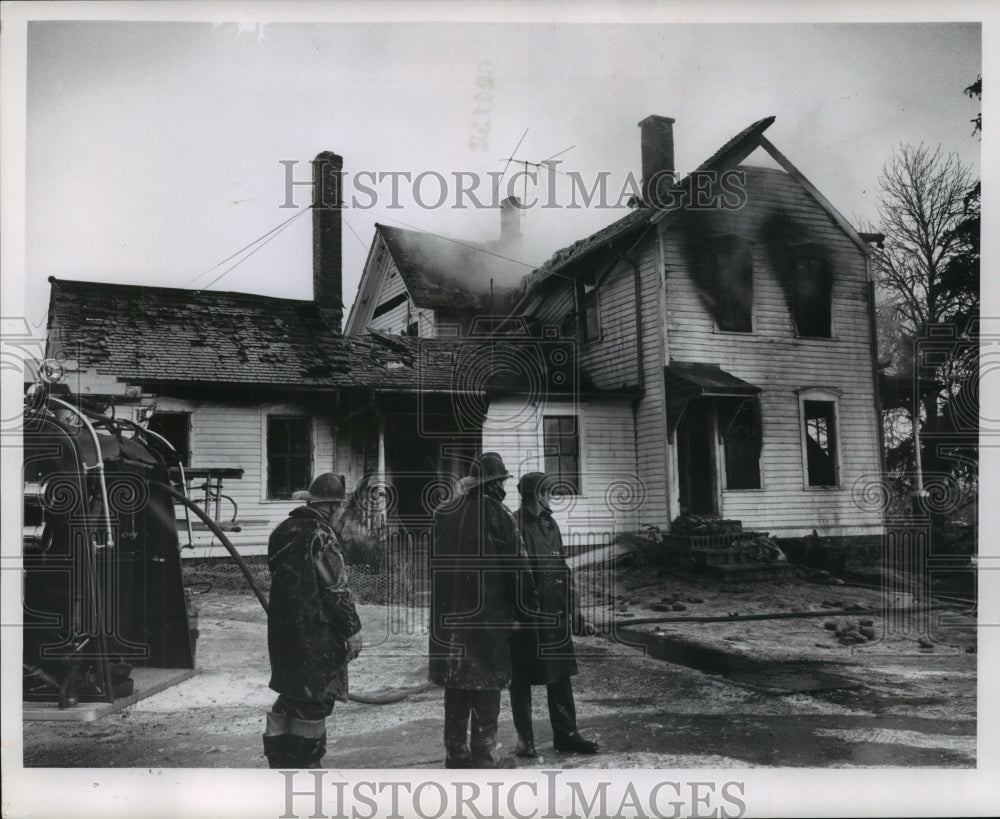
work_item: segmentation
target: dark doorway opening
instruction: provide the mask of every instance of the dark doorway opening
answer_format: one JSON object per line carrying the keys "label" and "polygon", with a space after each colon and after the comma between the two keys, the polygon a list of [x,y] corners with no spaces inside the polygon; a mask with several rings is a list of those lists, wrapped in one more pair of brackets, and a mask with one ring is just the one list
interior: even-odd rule
{"label": "dark doorway opening", "polygon": [[718,510],[716,499],[716,474],[713,407],[710,401],[697,398],[689,403],[676,430],[680,505],[682,513],[700,515],[716,515]]}

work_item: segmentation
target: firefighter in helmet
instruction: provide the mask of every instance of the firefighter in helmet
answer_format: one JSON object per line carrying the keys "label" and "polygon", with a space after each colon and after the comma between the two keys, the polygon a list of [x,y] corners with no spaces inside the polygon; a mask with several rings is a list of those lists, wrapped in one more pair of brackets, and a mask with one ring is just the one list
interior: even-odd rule
{"label": "firefighter in helmet", "polygon": [[360,621],[350,592],[344,560],[333,524],[345,495],[343,478],[328,472],[317,477],[306,491],[295,492],[292,497],[307,503],[293,510],[270,536],[268,547],[268,563],[271,579],[268,619],[268,647],[271,670],[269,687],[280,694],[267,716],[263,745],[270,767],[306,768],[318,766],[326,751],[326,717],[331,713],[336,699],[345,699],[348,689],[348,664],[361,651]]}

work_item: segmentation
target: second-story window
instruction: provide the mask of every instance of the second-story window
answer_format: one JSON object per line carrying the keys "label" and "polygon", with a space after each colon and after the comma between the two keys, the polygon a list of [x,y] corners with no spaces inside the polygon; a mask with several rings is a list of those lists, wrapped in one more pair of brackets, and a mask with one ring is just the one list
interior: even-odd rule
{"label": "second-story window", "polygon": [[726,234],[709,237],[706,242],[705,262],[710,279],[714,305],[713,312],[718,330],[733,332],[753,332],[753,305],[754,299],[752,245],[740,237]]}
{"label": "second-story window", "polygon": [[832,310],[832,274],[831,265],[827,254],[822,247],[811,243],[794,246],[792,290],[793,314],[797,335],[805,337],[830,338],[832,334],[831,318]]}

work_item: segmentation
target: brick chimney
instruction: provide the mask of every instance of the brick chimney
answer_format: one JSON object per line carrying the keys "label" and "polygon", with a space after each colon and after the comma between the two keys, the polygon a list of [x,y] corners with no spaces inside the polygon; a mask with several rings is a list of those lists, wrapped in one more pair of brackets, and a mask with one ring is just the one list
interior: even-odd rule
{"label": "brick chimney", "polygon": [[659,190],[663,190],[672,183],[669,174],[675,173],[673,129],[674,119],[664,116],[650,115],[638,123],[641,131],[642,181],[642,193],[644,202],[648,205],[653,203],[650,191],[650,183],[657,183]]}
{"label": "brick chimney", "polygon": [[507,250],[516,251],[520,249],[522,241],[521,222],[521,211],[520,200],[516,197],[512,196],[503,200],[501,204],[501,230],[499,246]]}
{"label": "brick chimney", "polygon": [[340,333],[343,312],[342,289],[342,178],[343,158],[331,152],[325,151],[317,155],[313,162],[313,299],[328,322]]}

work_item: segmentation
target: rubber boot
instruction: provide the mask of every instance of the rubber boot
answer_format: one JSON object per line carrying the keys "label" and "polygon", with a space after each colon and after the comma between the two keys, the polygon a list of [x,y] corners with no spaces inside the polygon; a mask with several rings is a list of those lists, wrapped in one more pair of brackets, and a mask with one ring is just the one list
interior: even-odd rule
{"label": "rubber boot", "polygon": [[297,769],[318,767],[326,751],[326,731],[325,720],[302,720],[285,713],[272,712],[268,713],[265,733],[263,737],[264,751],[270,768],[293,768]]}
{"label": "rubber boot", "polygon": [[299,768],[318,768],[326,752],[326,719],[306,720],[291,717],[291,745]]}
{"label": "rubber boot", "polygon": [[556,751],[583,754],[593,754],[598,752],[599,747],[597,743],[582,737],[577,730],[575,704],[571,680],[567,678],[547,685],[548,706],[554,739],[553,746]]}
{"label": "rubber boot", "polygon": [[291,715],[271,711],[266,716],[266,723],[265,732],[262,736],[265,756],[271,769],[295,767],[290,746],[288,740],[291,728]]}

